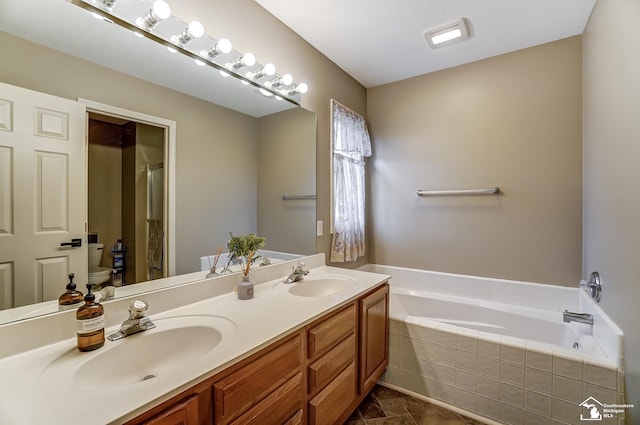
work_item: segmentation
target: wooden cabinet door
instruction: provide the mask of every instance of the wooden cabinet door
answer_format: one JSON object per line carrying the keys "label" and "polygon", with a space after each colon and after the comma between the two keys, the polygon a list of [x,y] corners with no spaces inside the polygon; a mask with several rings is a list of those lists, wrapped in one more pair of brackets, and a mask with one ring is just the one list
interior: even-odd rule
{"label": "wooden cabinet door", "polygon": [[198,394],[191,395],[192,396],[160,413],[147,421],[143,422],[144,425],[199,425],[198,402]]}
{"label": "wooden cabinet door", "polygon": [[353,403],[356,398],[356,384],[357,376],[355,362],[352,362],[349,366],[342,371],[335,379],[308,403],[309,425],[335,425]]}
{"label": "wooden cabinet door", "polygon": [[360,367],[359,392],[362,394],[369,392],[373,387],[387,366],[388,358],[388,307],[389,287],[386,283],[384,286],[360,300]]}

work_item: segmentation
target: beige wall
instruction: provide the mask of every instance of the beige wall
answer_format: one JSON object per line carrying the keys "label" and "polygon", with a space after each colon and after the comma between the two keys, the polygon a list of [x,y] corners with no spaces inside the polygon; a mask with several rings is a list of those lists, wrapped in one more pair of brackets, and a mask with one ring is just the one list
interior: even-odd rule
{"label": "beige wall", "polygon": [[[368,114],[373,142],[370,212],[372,227],[371,262],[466,274],[576,286],[581,276],[581,172],[581,141],[581,39],[576,37],[375,88],[368,91]],[[503,196],[416,197],[416,189],[472,189],[499,186],[505,192]]]}
{"label": "beige wall", "polygon": [[282,200],[282,194],[295,195],[314,195],[316,190],[316,115],[301,108],[295,108],[258,119],[258,173],[257,180],[258,196],[257,227],[258,235],[266,237],[266,249],[290,253],[311,254],[316,253],[316,200]]}
{"label": "beige wall", "polygon": [[638,22],[640,3],[633,0],[609,0],[597,2],[584,36],[584,231],[584,259],[583,276],[587,277],[593,271],[599,271],[604,285],[601,306],[623,330],[625,335],[626,387],[629,402],[635,404],[635,409],[629,409],[628,425],[640,423],[640,338],[638,310],[640,303],[640,171],[640,29]]}

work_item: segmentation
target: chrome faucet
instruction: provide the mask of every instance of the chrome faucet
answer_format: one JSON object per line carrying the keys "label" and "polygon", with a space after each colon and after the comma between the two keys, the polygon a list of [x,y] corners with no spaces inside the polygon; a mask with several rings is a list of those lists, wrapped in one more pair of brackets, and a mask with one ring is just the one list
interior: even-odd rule
{"label": "chrome faucet", "polygon": [[306,268],[305,262],[298,262],[294,269],[292,266],[292,272],[284,281],[284,283],[291,284],[289,283],[297,282],[303,279],[309,272]]}
{"label": "chrome faucet", "polygon": [[568,323],[574,321],[587,324],[592,325],[594,320],[592,314],[584,313],[580,313],[570,312],[566,309],[563,313],[563,321]]}
{"label": "chrome faucet", "polygon": [[146,302],[139,300],[133,300],[129,309],[129,318],[123,322],[119,330],[107,336],[109,340],[114,341],[146,330],[155,328],[156,326],[149,317],[144,316],[144,312],[148,309],[148,305]]}

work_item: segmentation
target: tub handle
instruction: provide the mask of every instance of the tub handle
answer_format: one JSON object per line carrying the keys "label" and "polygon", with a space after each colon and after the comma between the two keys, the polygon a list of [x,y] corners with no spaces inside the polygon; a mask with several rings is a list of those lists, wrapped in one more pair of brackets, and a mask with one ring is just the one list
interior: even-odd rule
{"label": "tub handle", "polygon": [[584,283],[583,288],[597,303],[600,302],[601,297],[602,287],[600,276],[598,272],[594,270],[590,276],[589,281]]}

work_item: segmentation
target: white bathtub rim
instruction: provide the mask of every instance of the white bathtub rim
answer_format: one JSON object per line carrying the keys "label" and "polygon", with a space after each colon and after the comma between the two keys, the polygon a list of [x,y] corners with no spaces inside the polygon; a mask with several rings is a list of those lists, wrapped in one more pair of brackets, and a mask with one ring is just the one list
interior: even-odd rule
{"label": "white bathtub rim", "polygon": [[375,269],[382,268],[394,269],[400,271],[428,274],[474,280],[487,280],[500,283],[516,284],[535,287],[551,287],[557,289],[577,291],[578,287],[559,285],[544,284],[528,281],[506,279],[487,276],[479,276],[445,272],[397,266],[378,264],[372,263],[368,263],[358,268],[367,271],[376,272]]}

